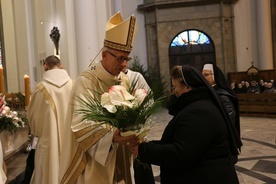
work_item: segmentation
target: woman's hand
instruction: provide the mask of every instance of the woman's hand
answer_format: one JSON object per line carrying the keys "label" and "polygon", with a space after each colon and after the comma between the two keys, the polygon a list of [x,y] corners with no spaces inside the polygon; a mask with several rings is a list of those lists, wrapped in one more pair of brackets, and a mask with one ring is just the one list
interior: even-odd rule
{"label": "woman's hand", "polygon": [[130,150],[133,155],[138,156],[138,151],[139,145],[134,145],[136,146],[129,147]]}

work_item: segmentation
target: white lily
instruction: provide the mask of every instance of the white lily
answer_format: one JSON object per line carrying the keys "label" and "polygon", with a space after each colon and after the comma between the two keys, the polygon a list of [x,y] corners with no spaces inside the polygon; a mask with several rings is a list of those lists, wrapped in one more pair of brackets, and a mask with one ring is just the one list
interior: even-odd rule
{"label": "white lily", "polygon": [[114,113],[117,111],[116,107],[114,106],[123,106],[121,105],[127,106],[131,108],[133,107],[133,105],[130,101],[131,99],[132,101],[135,97],[128,93],[125,87],[120,85],[114,85],[116,86],[111,86],[108,93],[103,93],[101,97],[101,105],[106,108],[109,112]]}
{"label": "white lily", "polygon": [[134,94],[135,98],[133,102],[133,105],[136,106],[140,105],[144,100],[147,95],[147,91],[144,89],[139,89],[135,90]]}
{"label": "white lily", "polygon": [[114,104],[111,103],[109,94],[107,93],[103,93],[101,97],[101,105],[109,111],[109,112],[114,113],[117,111],[117,110]]}

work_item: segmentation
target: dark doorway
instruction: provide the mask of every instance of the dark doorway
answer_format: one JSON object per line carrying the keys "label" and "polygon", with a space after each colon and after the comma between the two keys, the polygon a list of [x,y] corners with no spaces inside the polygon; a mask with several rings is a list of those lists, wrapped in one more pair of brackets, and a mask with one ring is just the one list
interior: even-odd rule
{"label": "dark doorway", "polygon": [[213,42],[207,34],[202,32],[198,30],[186,30],[182,32],[175,36],[170,45],[169,49],[169,53],[170,69],[176,65],[183,65],[185,64],[193,66],[201,70],[204,64],[208,62],[210,63],[216,64],[215,55],[215,50]]}

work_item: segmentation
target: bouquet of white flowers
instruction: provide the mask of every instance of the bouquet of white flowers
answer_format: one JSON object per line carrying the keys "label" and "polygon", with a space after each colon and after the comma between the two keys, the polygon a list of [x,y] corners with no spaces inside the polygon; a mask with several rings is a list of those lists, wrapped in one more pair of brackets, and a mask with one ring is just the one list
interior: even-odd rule
{"label": "bouquet of white flowers", "polygon": [[91,96],[84,98],[86,99],[77,98],[81,103],[83,108],[77,111],[83,115],[83,119],[87,120],[91,120],[102,123],[108,123],[114,127],[116,127],[121,130],[121,135],[124,136],[129,135],[134,133],[139,135],[140,141],[147,134],[151,126],[152,122],[150,117],[162,104],[164,97],[156,100],[153,99],[154,96],[152,91],[147,91],[143,89],[134,89],[128,92],[124,86],[118,85],[114,85],[109,88],[109,91],[102,94],[100,100],[96,99]]}
{"label": "bouquet of white flowers", "polygon": [[21,128],[23,128],[25,127],[25,123],[19,116],[18,118],[18,113],[17,111],[13,111],[7,106],[6,105],[5,97],[0,97],[0,132],[5,131],[7,131],[13,133]]}

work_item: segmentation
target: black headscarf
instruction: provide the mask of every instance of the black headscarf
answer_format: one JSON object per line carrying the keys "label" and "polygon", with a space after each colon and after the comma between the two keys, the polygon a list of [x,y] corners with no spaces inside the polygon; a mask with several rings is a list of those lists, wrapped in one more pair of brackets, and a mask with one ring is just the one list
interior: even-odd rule
{"label": "black headscarf", "polygon": [[232,155],[238,155],[239,153],[238,148],[239,150],[242,145],[242,141],[241,143],[240,137],[235,129],[234,125],[232,124],[229,116],[217,93],[210,84],[201,73],[195,68],[191,66],[187,65],[183,65],[182,67],[182,71],[184,82],[189,86],[193,88],[196,88],[204,86],[207,88],[211,95],[211,97],[213,101],[220,111],[226,123],[228,131],[228,137],[230,144],[230,148]]}

